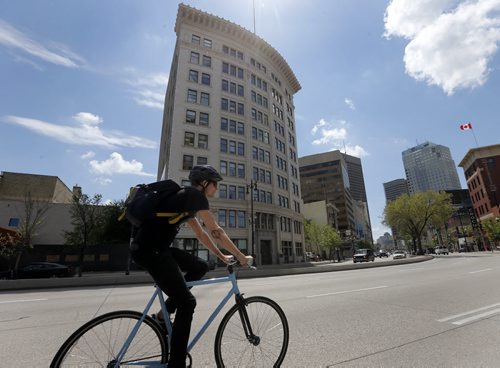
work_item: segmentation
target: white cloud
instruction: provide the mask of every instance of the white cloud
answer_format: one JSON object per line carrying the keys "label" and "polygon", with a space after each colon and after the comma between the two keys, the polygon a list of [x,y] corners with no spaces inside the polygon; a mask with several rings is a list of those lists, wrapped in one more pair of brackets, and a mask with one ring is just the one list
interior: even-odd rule
{"label": "white cloud", "polygon": [[336,127],[335,125],[341,124],[343,125],[346,123],[342,121],[336,124],[327,121],[323,119],[319,119],[321,120],[312,128],[311,133],[315,136],[319,130],[321,137],[312,141],[313,145],[321,145],[330,143],[337,140],[344,140],[347,135],[347,130],[343,127]]}
{"label": "white cloud", "polygon": [[84,125],[97,125],[103,122],[103,119],[100,117],[91,113],[85,112],[80,112],[73,116],[73,120],[74,119]]}
{"label": "white cloud", "polygon": [[168,74],[164,73],[154,73],[146,75],[139,75],[139,73],[133,69],[127,69],[126,72],[128,75],[124,82],[133,88],[131,91],[134,100],[139,105],[162,110],[164,107],[164,103],[165,93],[168,82]]}
{"label": "white cloud", "polygon": [[131,174],[145,176],[155,176],[152,174],[150,174],[143,171],[143,164],[140,162],[135,160],[129,161],[124,160],[122,155],[114,151],[107,160],[101,161],[93,160],[89,162],[92,172],[99,174],[109,175],[118,174]]}
{"label": "white cloud", "polygon": [[85,154],[81,155],[81,158],[84,159],[90,159],[94,157],[95,157],[95,152],[91,151],[86,152]]}
{"label": "white cloud", "polygon": [[335,122],[329,122],[322,118],[311,130],[312,136],[319,135],[320,137],[312,141],[312,145],[330,145],[330,150],[339,150],[353,156],[360,157],[364,157],[368,155],[368,152],[362,147],[358,145],[353,145],[345,142],[347,138],[347,127],[348,125],[346,121],[342,120]]}
{"label": "white cloud", "polygon": [[77,68],[81,67],[85,64],[85,60],[78,55],[70,51],[66,46],[57,44],[50,42],[51,44],[50,48],[32,39],[27,35],[18,30],[8,23],[0,19],[0,43],[8,47],[20,50],[47,62],[58,65],[71,68]]}
{"label": "white cloud", "polygon": [[353,101],[351,99],[347,98],[345,98],[344,101],[348,107],[352,110],[355,110],[355,106]]}
{"label": "white cloud", "polygon": [[361,158],[364,157],[368,156],[369,154],[364,148],[358,145],[346,145],[344,146],[338,146],[333,148],[332,150],[338,149],[339,150],[349,155]]}
{"label": "white cloud", "polygon": [[108,178],[96,178],[95,181],[96,182],[101,185],[105,186],[111,184],[112,182],[112,180]]}
{"label": "white cloud", "polygon": [[[80,117],[81,126],[66,126],[54,124],[40,120],[16,116],[5,116],[1,119],[5,122],[18,125],[24,127],[37,133],[65,143],[80,145],[97,146],[108,148],[127,147],[156,148],[156,142],[143,138],[134,136],[126,135],[120,132],[107,132],[100,129],[95,123],[101,118],[89,113],[80,113],[74,116]],[[90,120],[82,118],[85,117]]]}
{"label": "white cloud", "polygon": [[418,81],[424,81],[431,85],[439,86],[450,96],[458,89],[474,88],[483,85],[487,80],[489,71],[488,64],[497,51],[500,40],[500,0],[472,0],[468,1],[446,0],[427,0],[423,1],[403,0],[393,0],[386,9],[385,20],[385,37],[395,36],[404,37],[410,40],[405,49],[404,60],[407,74]]}

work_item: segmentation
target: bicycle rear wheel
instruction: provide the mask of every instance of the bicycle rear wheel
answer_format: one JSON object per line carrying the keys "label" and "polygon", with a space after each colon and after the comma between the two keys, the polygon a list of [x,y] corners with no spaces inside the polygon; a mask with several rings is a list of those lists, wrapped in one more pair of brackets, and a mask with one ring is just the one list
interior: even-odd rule
{"label": "bicycle rear wheel", "polygon": [[[276,302],[265,297],[256,296],[245,299],[245,305],[243,310],[238,304],[233,306],[223,318],[217,332],[215,342],[215,358],[217,367],[279,367],[285,358],[289,339],[289,329],[285,314]],[[247,320],[252,334],[248,336],[242,320],[244,313],[248,316]]]}
{"label": "bicycle rear wheel", "polygon": [[[96,317],[82,326],[67,339],[56,354],[51,364],[51,368],[68,367],[114,367],[116,363],[115,358],[131,333],[138,320],[142,317],[142,313],[131,311],[116,311]],[[160,326],[150,317],[146,316],[119,365],[121,367],[136,366],[150,366],[154,364],[166,363],[168,358],[168,344]]]}

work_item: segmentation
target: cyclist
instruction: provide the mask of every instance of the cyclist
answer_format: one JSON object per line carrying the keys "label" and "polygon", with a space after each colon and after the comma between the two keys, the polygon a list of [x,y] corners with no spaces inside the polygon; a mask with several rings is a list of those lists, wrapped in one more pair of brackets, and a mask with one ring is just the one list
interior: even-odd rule
{"label": "cyclist", "polygon": [[[136,231],[132,245],[132,257],[135,262],[147,270],[161,289],[168,297],[167,308],[170,313],[175,310],[176,314],[171,339],[171,348],[168,365],[169,368],[186,367],[187,347],[196,300],[186,285],[186,281],[200,280],[208,270],[208,264],[201,259],[183,250],[171,246],[179,230],[179,222],[172,226],[164,218],[158,217],[145,223]],[[213,198],[218,188],[218,182],[223,179],[218,172],[211,165],[199,165],[193,167],[189,175],[191,186],[183,189],[161,201],[157,212],[188,213],[182,221],[188,224],[194,232],[199,241],[225,263],[231,262],[232,257],[224,254],[219,250],[214,240],[236,257],[242,265],[247,265],[253,257],[246,256],[238,249],[219,225],[209,209],[208,198]],[[201,219],[211,236],[204,230],[197,217]]]}

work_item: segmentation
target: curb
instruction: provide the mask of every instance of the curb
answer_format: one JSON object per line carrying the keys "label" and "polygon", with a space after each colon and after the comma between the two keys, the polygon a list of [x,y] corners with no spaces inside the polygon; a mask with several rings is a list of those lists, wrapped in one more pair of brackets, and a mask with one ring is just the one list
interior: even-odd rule
{"label": "curb", "polygon": [[[87,274],[82,277],[39,279],[11,280],[0,280],[0,291],[30,290],[35,289],[66,288],[79,288],[121,285],[144,284],[152,284],[153,281],[150,275],[144,271],[135,271],[128,275],[121,273],[113,273]],[[323,263],[315,264],[311,263],[295,265],[281,266],[265,266],[256,270],[244,269],[238,269],[238,279],[249,278],[254,278],[312,273],[331,272],[390,266],[422,262],[430,260],[434,258],[433,256],[417,256],[404,259],[355,264]],[[213,278],[223,276],[227,274],[226,269],[218,269],[213,271],[208,272],[205,278]]]}

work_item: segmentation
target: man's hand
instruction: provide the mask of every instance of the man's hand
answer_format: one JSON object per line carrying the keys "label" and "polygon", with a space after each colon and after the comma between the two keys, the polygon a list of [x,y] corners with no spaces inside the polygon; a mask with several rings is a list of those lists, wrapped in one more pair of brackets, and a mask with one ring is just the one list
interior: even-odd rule
{"label": "man's hand", "polygon": [[238,260],[241,266],[251,266],[253,263],[253,257],[251,256],[247,256],[243,255],[239,257],[238,256]]}
{"label": "man's hand", "polygon": [[230,255],[223,255],[221,259],[225,264],[229,264],[233,262],[234,260],[234,256]]}

